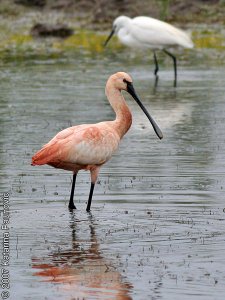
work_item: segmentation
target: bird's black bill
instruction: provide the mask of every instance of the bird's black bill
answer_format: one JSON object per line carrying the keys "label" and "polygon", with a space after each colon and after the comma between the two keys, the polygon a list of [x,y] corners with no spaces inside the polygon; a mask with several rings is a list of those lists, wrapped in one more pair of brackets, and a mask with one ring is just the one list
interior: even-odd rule
{"label": "bird's black bill", "polygon": [[106,45],[107,45],[109,41],[112,37],[115,32],[115,31],[113,28],[110,34],[106,40],[104,44],[104,47],[106,47]]}
{"label": "bird's black bill", "polygon": [[160,129],[154,120],[150,115],[138,97],[131,82],[127,82],[127,91],[134,99],[141,108],[149,120],[152,125],[155,132],[157,136],[161,139],[163,138],[163,135]]}

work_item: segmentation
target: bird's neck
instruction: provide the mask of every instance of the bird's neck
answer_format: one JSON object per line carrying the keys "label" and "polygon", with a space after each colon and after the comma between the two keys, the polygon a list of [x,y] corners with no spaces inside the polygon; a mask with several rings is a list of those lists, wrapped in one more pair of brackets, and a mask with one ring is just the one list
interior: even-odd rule
{"label": "bird's neck", "polygon": [[129,129],[132,123],[132,115],[128,106],[120,90],[119,90],[115,88],[111,88],[110,90],[106,89],[106,94],[111,105],[114,110],[116,115],[116,119],[112,122],[112,124],[114,128],[122,139],[123,135],[124,136]]}

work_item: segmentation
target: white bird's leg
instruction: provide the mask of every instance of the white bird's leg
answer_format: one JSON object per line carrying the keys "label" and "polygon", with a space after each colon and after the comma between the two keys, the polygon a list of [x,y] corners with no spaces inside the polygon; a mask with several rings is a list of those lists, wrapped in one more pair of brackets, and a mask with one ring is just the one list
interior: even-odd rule
{"label": "white bird's leg", "polygon": [[177,68],[176,57],[172,54],[166,50],[164,48],[163,51],[173,59],[174,67],[174,87],[176,87],[177,81]]}
{"label": "white bird's leg", "polygon": [[154,55],[155,69],[154,73],[156,77],[158,77],[157,74],[159,69],[158,64],[157,55],[156,57],[156,53],[157,52],[153,51]]}
{"label": "white bird's leg", "polygon": [[73,180],[71,189],[71,193],[70,197],[69,206],[68,205],[69,209],[73,210],[71,209],[76,209],[75,205],[74,204],[73,197],[74,199],[74,194],[76,179],[77,173],[74,173],[73,176]]}

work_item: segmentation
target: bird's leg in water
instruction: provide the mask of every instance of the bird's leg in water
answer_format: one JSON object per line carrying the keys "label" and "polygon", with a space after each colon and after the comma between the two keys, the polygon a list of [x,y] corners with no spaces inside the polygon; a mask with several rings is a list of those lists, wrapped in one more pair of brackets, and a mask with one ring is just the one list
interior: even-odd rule
{"label": "bird's leg in water", "polygon": [[76,179],[77,173],[74,173],[73,176],[73,180],[71,189],[71,193],[70,197],[69,206],[68,205],[69,209],[73,210],[71,209],[76,209],[75,205],[74,204],[73,197],[74,199],[74,194]]}
{"label": "bird's leg in water", "polygon": [[157,57],[155,51],[153,51],[154,55],[155,69],[154,73],[156,77],[157,78],[158,78],[158,74],[157,76],[158,70],[159,70]]}
{"label": "bird's leg in water", "polygon": [[89,212],[91,207],[92,197],[96,181],[97,181],[98,176],[100,168],[100,166],[96,166],[90,169],[91,175],[91,186],[89,196],[88,203],[86,209],[87,212]]}
{"label": "bird's leg in water", "polygon": [[176,87],[177,83],[177,68],[176,57],[172,54],[166,50],[164,48],[163,51],[173,59],[174,67],[174,87]]}
{"label": "bird's leg in water", "polygon": [[94,192],[95,183],[91,182],[91,186],[89,196],[88,202],[86,210],[88,213],[90,210],[92,200],[93,190]]}
{"label": "bird's leg in water", "polygon": [[160,77],[156,76],[155,76],[154,89],[156,89],[158,85],[158,78]]}

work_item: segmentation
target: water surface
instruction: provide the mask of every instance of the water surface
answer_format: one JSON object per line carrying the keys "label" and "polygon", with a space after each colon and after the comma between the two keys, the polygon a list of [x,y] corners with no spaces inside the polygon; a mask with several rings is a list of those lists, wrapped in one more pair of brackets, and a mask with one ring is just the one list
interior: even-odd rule
{"label": "water surface", "polygon": [[[10,191],[10,253],[11,299],[175,299],[223,299],[225,291],[225,251],[224,168],[225,139],[224,135],[225,117],[224,65],[219,67],[183,64],[178,67],[178,88],[173,88],[173,71],[169,64],[161,68],[158,86],[154,87],[153,65],[128,63],[126,57],[118,61],[113,57],[82,60],[81,56],[71,61],[36,61],[17,64],[10,63],[0,67],[1,144],[0,159],[0,187],[2,192]],[[124,138],[116,155],[102,168],[93,198],[91,215],[85,211],[90,185],[89,173],[80,171],[77,181],[75,197],[76,210],[73,214],[67,210],[72,174],[46,166],[30,167],[31,155],[59,131],[69,126],[84,123],[92,123],[115,118],[104,93],[105,84],[109,75],[122,69],[132,75],[137,93],[163,131],[164,139],[159,141],[144,115],[128,94],[124,93],[133,114],[133,127]]]}

